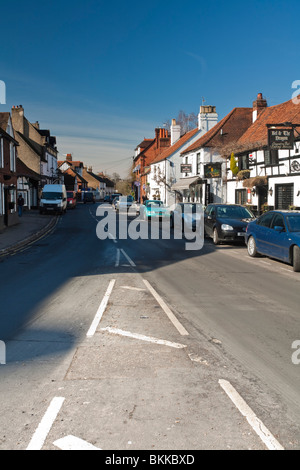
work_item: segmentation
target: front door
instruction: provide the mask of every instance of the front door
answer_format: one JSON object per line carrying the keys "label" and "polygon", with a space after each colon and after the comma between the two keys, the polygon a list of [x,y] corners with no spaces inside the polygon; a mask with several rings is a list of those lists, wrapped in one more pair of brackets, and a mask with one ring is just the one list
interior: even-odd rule
{"label": "front door", "polygon": [[276,209],[282,210],[289,209],[289,206],[292,206],[294,201],[294,185],[293,183],[290,183],[286,184],[276,184],[275,187],[275,209]]}
{"label": "front door", "polygon": [[267,203],[268,195],[268,186],[266,185],[262,185],[264,186],[257,186],[256,189],[258,197],[258,213],[259,215],[264,212],[263,211],[262,207]]}

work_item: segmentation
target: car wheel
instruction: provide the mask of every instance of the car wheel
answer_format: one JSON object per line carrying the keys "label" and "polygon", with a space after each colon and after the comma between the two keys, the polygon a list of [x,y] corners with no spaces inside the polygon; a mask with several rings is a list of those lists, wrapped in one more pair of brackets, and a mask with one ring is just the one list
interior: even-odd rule
{"label": "car wheel", "polygon": [[296,246],[296,244],[293,248],[293,268],[294,272],[300,272],[300,250],[299,246]]}
{"label": "car wheel", "polygon": [[247,248],[249,256],[254,257],[258,256],[256,244],[255,240],[253,236],[251,236],[248,240],[247,244]]}
{"label": "car wheel", "polygon": [[216,226],[213,231],[213,243],[216,245],[220,244],[220,242],[218,232]]}

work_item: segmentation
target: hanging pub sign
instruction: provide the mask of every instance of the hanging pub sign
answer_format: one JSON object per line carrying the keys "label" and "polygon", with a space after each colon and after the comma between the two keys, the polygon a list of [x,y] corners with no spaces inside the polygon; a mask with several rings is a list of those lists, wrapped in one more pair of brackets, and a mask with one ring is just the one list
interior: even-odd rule
{"label": "hanging pub sign", "polygon": [[180,165],[181,169],[181,173],[191,173],[192,171],[192,165],[190,164],[182,164]]}
{"label": "hanging pub sign", "polygon": [[213,164],[208,164],[204,165],[204,178],[220,178],[221,176],[221,163],[215,163]]}
{"label": "hanging pub sign", "polygon": [[268,145],[270,150],[276,150],[293,149],[294,145],[294,133],[293,129],[283,129],[269,128],[268,131]]}

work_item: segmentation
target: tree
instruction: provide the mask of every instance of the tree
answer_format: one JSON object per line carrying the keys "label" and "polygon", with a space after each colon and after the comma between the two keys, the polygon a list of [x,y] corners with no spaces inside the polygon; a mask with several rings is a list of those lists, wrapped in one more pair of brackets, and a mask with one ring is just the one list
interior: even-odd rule
{"label": "tree", "polygon": [[[176,119],[176,123],[181,126],[181,133],[182,135],[197,127],[198,125],[198,119],[196,114],[194,113],[187,114],[182,110],[180,110]],[[171,124],[170,119],[165,122],[165,126],[170,132]]]}
{"label": "tree", "polygon": [[230,169],[232,172],[233,176],[236,176],[239,171],[239,166],[238,168],[237,164],[233,151],[231,154],[230,165]]}

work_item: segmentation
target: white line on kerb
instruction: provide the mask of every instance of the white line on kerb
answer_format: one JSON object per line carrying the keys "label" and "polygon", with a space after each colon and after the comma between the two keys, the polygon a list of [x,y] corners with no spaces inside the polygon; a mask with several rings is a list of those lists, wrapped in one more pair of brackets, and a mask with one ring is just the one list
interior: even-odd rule
{"label": "white line on kerb", "polygon": [[61,397],[55,397],[51,402],[46,413],[45,414],[33,436],[26,450],[41,450],[55,420],[64,402],[65,398]]}
{"label": "white line on kerb", "polygon": [[167,346],[175,348],[180,349],[186,348],[186,345],[185,345],[178,343],[171,342],[166,340],[162,340],[157,338],[147,336],[118,329],[110,327],[104,327],[106,328],[101,328],[101,331],[106,331],[110,333],[118,335],[132,338],[144,341],[153,343]]}
{"label": "white line on kerb", "polygon": [[120,250],[130,264],[131,266],[135,267],[136,265],[127,254],[122,248],[121,250]]}
{"label": "white line on kerb", "polygon": [[115,280],[111,280],[108,287],[106,292],[99,307],[94,319],[87,333],[87,336],[90,337],[94,335],[97,328],[101,320],[103,314],[107,306],[108,301],[114,286],[115,282]]}
{"label": "white line on kerb", "polygon": [[237,408],[240,412],[247,420],[250,425],[267,447],[270,450],[285,450],[282,446],[275,438],[256,415],[253,411],[230,383],[231,382],[221,379],[219,381],[220,385]]}
{"label": "white line on kerb", "polygon": [[189,334],[185,328],[183,326],[178,320],[170,309],[164,301],[156,291],[150,284],[147,280],[143,280],[143,281],[153,296],[157,301],[168,317],[173,324],[179,332],[180,334],[184,336],[188,336]]}

